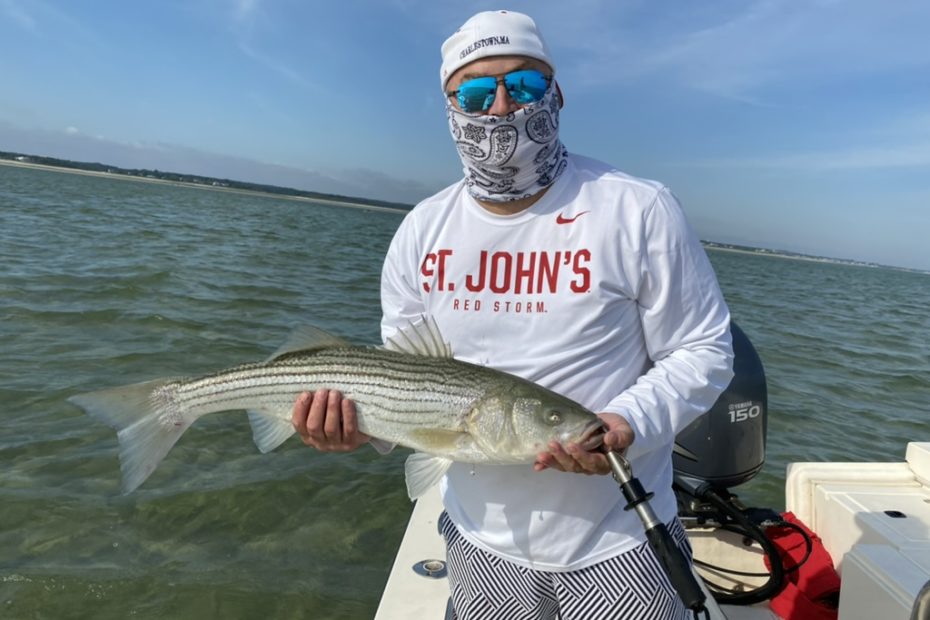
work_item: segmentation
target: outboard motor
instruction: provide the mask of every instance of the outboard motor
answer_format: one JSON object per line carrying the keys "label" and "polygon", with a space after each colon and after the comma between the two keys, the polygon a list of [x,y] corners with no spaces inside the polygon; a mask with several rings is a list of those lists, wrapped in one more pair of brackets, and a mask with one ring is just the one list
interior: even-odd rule
{"label": "outboard motor", "polygon": [[[703,583],[718,602],[734,605],[750,605],[766,601],[777,595],[785,587],[787,571],[796,569],[807,560],[786,570],[780,551],[765,531],[770,527],[793,527],[771,508],[746,508],[728,489],[750,480],[764,465],[767,424],[767,388],[762,363],[748,337],[735,323],[731,322],[734,357],[733,365],[734,377],[710,410],[677,435],[673,455],[673,488],[678,504],[678,515],[685,527],[719,528],[741,536],[745,544],[758,542],[769,566],[768,579],[760,586],[748,589],[741,583],[730,590],[705,578]],[[657,520],[648,505],[650,495],[632,475],[630,464],[615,453],[607,453],[614,475],[628,503],[626,509],[636,509],[643,521],[649,542],[683,601],[698,616],[699,611],[707,616],[704,594],[693,575],[688,561],[678,554],[663,523]],[[743,572],[710,564],[695,557],[692,564],[710,569],[715,574],[747,575]],[[811,540],[799,527],[810,550]]]}
{"label": "outboard motor", "polygon": [[[767,419],[767,389],[761,360],[748,338],[736,324],[731,322],[734,356],[734,378],[710,410],[677,435],[673,455],[673,486],[678,504],[678,512],[686,529],[692,521],[701,527],[710,524],[745,533],[746,537],[759,542],[772,567],[768,582],[753,591],[727,592],[704,580],[717,601],[735,604],[752,604],[765,600],[782,588],[785,572],[778,551],[752,517],[728,490],[752,478],[764,465]],[[622,493],[628,501],[626,510],[635,509],[643,522],[649,543],[683,602],[697,617],[701,612],[708,618],[703,591],[692,573],[691,564],[680,552],[662,522],[658,520],[647,503],[651,496],[633,476],[632,467],[621,455],[608,451],[607,456]],[[780,518],[767,510],[757,514],[763,519]]]}
{"label": "outboard motor", "polygon": [[[686,527],[718,527],[743,536],[743,540],[758,543],[769,567],[768,579],[761,585],[748,589],[742,585],[729,589],[704,579],[705,584],[717,602],[733,605],[751,605],[772,599],[785,587],[787,571],[796,569],[807,560],[786,569],[781,553],[767,532],[772,526],[800,530],[810,550],[812,542],[802,530],[785,521],[782,515],[768,508],[747,508],[729,489],[753,478],[762,468],[765,458],[768,398],[764,371],[760,358],[746,335],[735,323],[731,323],[734,355],[734,377],[709,412],[683,430],[676,438],[673,457],[673,487],[678,503],[678,513]],[[694,563],[710,569],[713,574],[742,574],[738,571],[706,563],[695,557]]]}
{"label": "outboard motor", "polygon": [[731,323],[734,355],[734,377],[709,412],[684,429],[676,438],[673,457],[673,465],[676,481],[685,481],[697,488],[708,484],[718,490],[724,490],[746,482],[758,473],[764,464],[767,423],[767,388],[762,363],[749,339],[736,323]]}

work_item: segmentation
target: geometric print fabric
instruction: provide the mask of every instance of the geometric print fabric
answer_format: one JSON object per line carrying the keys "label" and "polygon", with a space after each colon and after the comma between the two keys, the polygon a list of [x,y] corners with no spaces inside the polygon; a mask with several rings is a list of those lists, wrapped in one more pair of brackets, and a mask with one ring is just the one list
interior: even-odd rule
{"label": "geometric print fabric", "polygon": [[[651,548],[645,543],[627,552],[586,568],[567,572],[540,571],[520,566],[493,555],[473,545],[462,537],[444,511],[439,518],[439,528],[447,543],[447,566],[454,620],[688,620],[693,616],[684,606],[669,581]],[[676,517],[668,526],[671,535],[691,563],[691,550],[684,529]]]}

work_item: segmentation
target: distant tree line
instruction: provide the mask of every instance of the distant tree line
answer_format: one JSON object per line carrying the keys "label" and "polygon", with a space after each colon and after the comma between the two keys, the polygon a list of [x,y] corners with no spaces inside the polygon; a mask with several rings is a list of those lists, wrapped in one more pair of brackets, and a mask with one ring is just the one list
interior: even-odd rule
{"label": "distant tree line", "polygon": [[322,193],[277,186],[204,176],[145,169],[130,169],[93,162],[83,162],[11,152],[0,151],[0,159],[18,161],[56,167],[155,179],[215,187],[219,187],[312,199],[331,200],[362,205],[377,206],[410,210],[412,205],[408,204]]}

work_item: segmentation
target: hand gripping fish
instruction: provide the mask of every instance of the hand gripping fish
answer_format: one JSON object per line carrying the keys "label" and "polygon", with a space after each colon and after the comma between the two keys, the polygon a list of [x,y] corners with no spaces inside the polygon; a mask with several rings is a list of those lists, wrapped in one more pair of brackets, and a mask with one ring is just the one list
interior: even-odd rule
{"label": "hand gripping fish", "polygon": [[287,342],[266,362],[246,364],[201,377],[164,379],[76,395],[68,400],[118,431],[124,494],[133,491],[146,480],[181,436],[202,415],[228,410],[247,409],[256,445],[263,454],[274,449],[296,432],[291,423],[292,408],[299,393],[324,388],[338,390],[356,403],[359,430],[370,436],[379,452],[398,444],[416,451],[406,460],[405,473],[408,495],[414,500],[440,480],[453,462],[496,464],[532,463],[539,452],[547,450],[550,441],[574,442],[589,450],[600,445],[603,425],[593,413],[571,400],[519,377],[455,359],[433,320],[425,320],[401,330],[382,347],[354,346],[317,328],[307,327],[296,330]]}

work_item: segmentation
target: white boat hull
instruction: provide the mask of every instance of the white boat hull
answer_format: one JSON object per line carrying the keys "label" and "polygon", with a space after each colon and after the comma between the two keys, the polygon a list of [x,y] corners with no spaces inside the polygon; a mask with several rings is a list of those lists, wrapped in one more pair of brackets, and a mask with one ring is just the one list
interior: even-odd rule
{"label": "white boat hull", "polygon": [[[785,507],[820,536],[841,577],[839,620],[907,620],[911,618],[929,619],[930,602],[920,602],[922,588],[930,595],[930,487],[930,443],[910,443],[903,463],[794,463],[788,469]],[[436,525],[443,506],[435,490],[417,501],[393,565],[375,620],[393,620],[400,618],[445,619],[449,593],[445,575],[424,576],[423,561],[445,560],[445,547]],[[688,530],[696,558],[714,564],[748,572],[766,572],[758,546],[747,547],[729,533],[708,528]],[[717,605],[708,594],[708,607],[713,619],[780,620],[765,604],[748,607]],[[704,574],[722,586],[736,584],[728,576]],[[750,589],[760,584],[765,578],[745,578],[743,586]]]}

